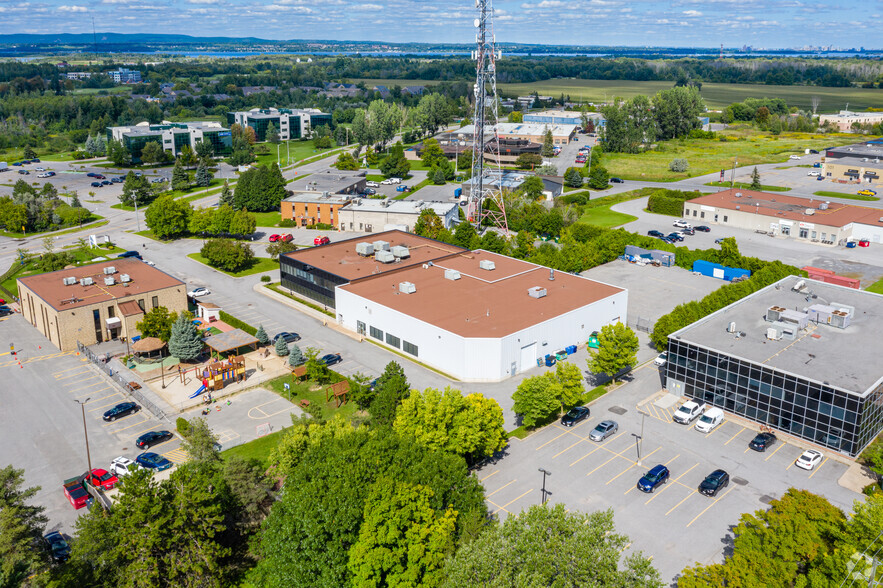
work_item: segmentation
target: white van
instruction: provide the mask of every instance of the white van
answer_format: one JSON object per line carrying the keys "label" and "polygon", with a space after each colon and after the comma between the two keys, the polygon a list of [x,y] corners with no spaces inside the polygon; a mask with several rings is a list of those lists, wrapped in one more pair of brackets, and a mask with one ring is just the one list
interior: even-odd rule
{"label": "white van", "polygon": [[695,429],[703,433],[709,433],[724,421],[724,413],[720,408],[714,407],[709,409],[701,415],[695,426]]}

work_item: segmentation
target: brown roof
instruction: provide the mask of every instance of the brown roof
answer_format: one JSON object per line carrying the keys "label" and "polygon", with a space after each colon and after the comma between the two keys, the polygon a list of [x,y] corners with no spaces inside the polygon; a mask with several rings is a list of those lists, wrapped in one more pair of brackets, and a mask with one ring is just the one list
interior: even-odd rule
{"label": "brown roof", "polygon": [[[182,297],[187,296],[183,282],[135,258],[118,258],[109,261],[105,261],[63,270],[19,278],[18,282],[26,287],[50,306],[60,311],[111,301],[120,301],[140,297],[150,292],[179,286]],[[113,267],[117,271],[112,275],[115,283],[111,285],[105,285],[105,278],[112,276],[103,273],[106,267]],[[73,285],[65,285],[62,280],[69,277],[77,279]],[[80,280],[89,277],[94,282],[90,285],[81,285]],[[120,278],[124,275],[128,275],[131,281],[123,283]]]}
{"label": "brown roof", "polygon": [[[421,265],[427,262],[453,253],[467,251],[462,248],[397,230],[375,233],[326,245],[304,249],[284,254],[284,256],[312,266],[348,280],[354,280],[414,265]],[[391,247],[402,245],[409,248],[410,257],[394,263],[386,264],[376,261],[373,256],[363,257],[356,253],[356,244],[363,242],[372,243],[376,241],[387,241]]]}
{"label": "brown roof", "polygon": [[[549,280],[549,268],[478,249],[436,260],[431,267],[416,266],[351,283],[340,288],[445,330],[464,337],[501,337],[561,315],[623,291],[619,288],[563,272],[555,272],[553,281]],[[400,282],[410,282],[416,285],[416,292],[409,294],[399,293]],[[534,298],[527,293],[529,289],[537,286],[546,289],[546,297]],[[458,270],[461,276],[459,280],[445,279],[445,269]],[[481,260],[493,261],[496,269],[486,270],[478,267]]]}
{"label": "brown roof", "polygon": [[153,337],[145,337],[133,343],[132,346],[133,351],[139,353],[152,352],[163,348],[166,344],[161,339]]}
{"label": "brown roof", "polygon": [[134,315],[143,314],[144,312],[137,303],[137,302],[133,300],[129,300],[124,302],[118,303],[118,308],[120,312],[123,316],[132,316]]}
{"label": "brown roof", "polygon": [[257,338],[240,329],[235,329],[216,334],[203,338],[203,342],[215,351],[220,353],[235,349],[249,345],[253,345],[259,342]]}
{"label": "brown roof", "polygon": [[215,309],[222,308],[217,305],[213,303],[209,302],[198,302],[197,305],[207,309]]}
{"label": "brown roof", "polygon": [[[756,212],[762,215],[796,221],[808,222],[835,227],[842,227],[852,222],[875,226],[883,226],[879,219],[883,216],[883,210],[829,201],[826,210],[818,209],[819,205],[826,201],[822,198],[805,198],[739,189],[729,189],[716,193],[708,194],[688,201],[688,204],[696,204],[732,210],[740,210],[744,212]],[[807,209],[814,209],[813,214],[806,214]],[[741,193],[741,198],[735,195]]]}

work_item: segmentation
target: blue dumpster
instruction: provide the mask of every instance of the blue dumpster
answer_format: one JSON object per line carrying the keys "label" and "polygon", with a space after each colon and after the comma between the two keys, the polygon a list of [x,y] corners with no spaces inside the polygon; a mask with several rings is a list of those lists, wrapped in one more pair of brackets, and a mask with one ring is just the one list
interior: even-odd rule
{"label": "blue dumpster", "polygon": [[545,358],[545,366],[550,367],[556,364],[557,360],[555,356],[553,355],[546,355]]}
{"label": "blue dumpster", "polygon": [[846,248],[855,248],[857,245],[858,244],[854,241],[848,241],[846,244]]}
{"label": "blue dumpster", "polygon": [[572,346],[567,346],[565,349],[568,355],[576,353],[577,349],[577,345],[570,345]]}

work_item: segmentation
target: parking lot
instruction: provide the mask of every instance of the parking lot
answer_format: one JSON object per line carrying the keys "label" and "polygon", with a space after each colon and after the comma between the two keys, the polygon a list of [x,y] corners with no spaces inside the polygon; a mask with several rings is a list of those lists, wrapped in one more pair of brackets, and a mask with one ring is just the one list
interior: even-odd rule
{"label": "parking lot", "polygon": [[[617,530],[631,537],[629,549],[650,555],[665,582],[673,582],[680,571],[689,564],[722,561],[727,535],[742,513],[763,509],[792,486],[825,495],[832,503],[848,511],[860,495],[837,484],[848,466],[829,456],[813,471],[804,471],[792,465],[804,448],[782,438],[764,454],[748,449],[748,443],[758,431],[753,424],[727,420],[707,435],[697,432],[693,427],[676,424],[670,419],[680,400],[662,391],[658,370],[651,362],[634,372],[632,381],[591,405],[591,417],[569,429],[555,422],[522,440],[513,439],[501,460],[483,467],[476,473],[485,486],[488,508],[502,519],[542,501],[543,469],[552,473],[545,481],[549,501],[583,511],[613,509]],[[637,481],[651,466],[664,463],[672,473],[669,481],[650,495],[636,489]],[[697,488],[703,478],[719,467],[727,471],[732,481],[714,499],[698,493]],[[617,420],[620,430],[602,443],[591,442],[587,436],[600,420]]]}

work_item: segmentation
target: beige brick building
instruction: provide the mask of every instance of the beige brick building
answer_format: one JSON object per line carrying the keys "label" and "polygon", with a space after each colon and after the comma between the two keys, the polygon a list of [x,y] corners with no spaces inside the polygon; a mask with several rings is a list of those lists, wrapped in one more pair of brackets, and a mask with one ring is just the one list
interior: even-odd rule
{"label": "beige brick building", "polygon": [[143,318],[143,314],[159,306],[164,306],[171,312],[180,312],[188,308],[186,285],[181,281],[134,258],[100,262],[58,271],[24,277],[17,280],[23,316],[53,344],[63,351],[75,350],[77,341],[87,345],[123,337],[130,338],[140,334],[135,325]]}

